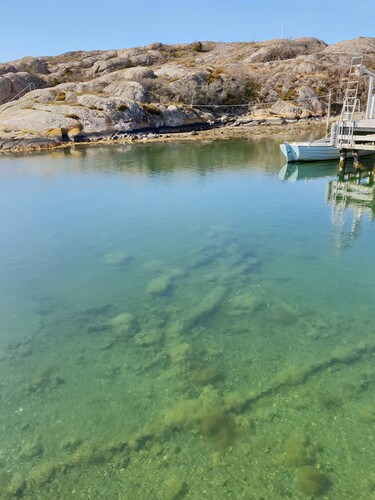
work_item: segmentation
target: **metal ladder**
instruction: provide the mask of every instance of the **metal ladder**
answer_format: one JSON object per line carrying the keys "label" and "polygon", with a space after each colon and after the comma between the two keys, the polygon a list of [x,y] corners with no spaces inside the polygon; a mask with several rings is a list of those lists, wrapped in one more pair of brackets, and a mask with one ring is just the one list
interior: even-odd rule
{"label": "metal ladder", "polygon": [[338,131],[335,145],[342,148],[347,147],[351,148],[353,145],[354,121],[354,114],[356,110],[358,102],[358,95],[359,79],[361,75],[363,62],[363,56],[356,56],[352,57],[349,73],[344,101],[340,117]]}

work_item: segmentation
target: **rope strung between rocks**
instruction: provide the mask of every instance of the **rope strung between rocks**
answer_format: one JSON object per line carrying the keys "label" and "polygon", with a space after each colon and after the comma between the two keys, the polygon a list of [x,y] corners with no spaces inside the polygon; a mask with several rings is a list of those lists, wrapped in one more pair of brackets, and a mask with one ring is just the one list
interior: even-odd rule
{"label": "rope strung between rocks", "polygon": [[[255,101],[244,104],[203,104],[195,103],[190,106],[193,107],[248,107],[258,105],[271,105],[281,101],[279,100],[272,100],[274,101],[269,101],[257,102]],[[287,103],[300,102],[316,100],[321,100],[325,99],[329,97],[329,95],[322,96],[318,96],[307,98],[296,98],[292,100],[282,101],[281,102]],[[342,104],[338,101],[333,102],[333,104]]]}

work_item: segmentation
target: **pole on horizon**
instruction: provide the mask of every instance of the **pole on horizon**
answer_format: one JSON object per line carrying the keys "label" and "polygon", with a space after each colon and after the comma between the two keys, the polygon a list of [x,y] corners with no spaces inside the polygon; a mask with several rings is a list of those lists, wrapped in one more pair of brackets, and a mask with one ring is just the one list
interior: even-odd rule
{"label": "pole on horizon", "polygon": [[285,38],[284,37],[283,34],[284,36],[284,19],[282,16],[281,21],[281,39]]}

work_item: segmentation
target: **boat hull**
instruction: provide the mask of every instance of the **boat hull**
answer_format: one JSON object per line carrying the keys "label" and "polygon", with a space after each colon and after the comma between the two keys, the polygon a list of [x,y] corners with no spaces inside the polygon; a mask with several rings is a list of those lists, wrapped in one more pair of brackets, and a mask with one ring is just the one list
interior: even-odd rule
{"label": "boat hull", "polygon": [[[294,143],[288,143],[280,144],[280,148],[282,152],[287,159],[288,162],[302,161],[307,162],[311,161],[334,160],[340,158],[340,150],[332,145],[328,142],[318,142]],[[373,153],[372,151],[364,150],[359,151],[360,156],[368,155]],[[352,157],[352,155],[349,151],[347,157]]]}

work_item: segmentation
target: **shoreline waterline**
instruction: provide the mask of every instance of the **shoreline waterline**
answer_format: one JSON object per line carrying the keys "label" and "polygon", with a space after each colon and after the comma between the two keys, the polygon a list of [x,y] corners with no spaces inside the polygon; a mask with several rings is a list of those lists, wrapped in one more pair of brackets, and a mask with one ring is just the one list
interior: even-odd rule
{"label": "shoreline waterline", "polygon": [[[190,132],[179,132],[175,131],[166,133],[134,131],[130,137],[118,139],[112,139],[113,133],[107,138],[93,139],[89,141],[65,142],[53,142],[50,138],[38,137],[29,138],[30,144],[22,146],[16,145],[25,138],[14,140],[15,145],[0,150],[0,154],[8,155],[17,154],[23,154],[69,148],[77,146],[88,146],[118,144],[170,142],[191,142],[213,141],[237,139],[248,139],[265,137],[277,134],[291,134],[291,139],[293,139],[293,134],[298,134],[310,128],[314,131],[321,129],[323,134],[324,119],[299,119],[301,120],[277,124],[267,123],[214,127],[201,130],[193,128]],[[37,144],[32,144],[33,139],[37,140]]]}

